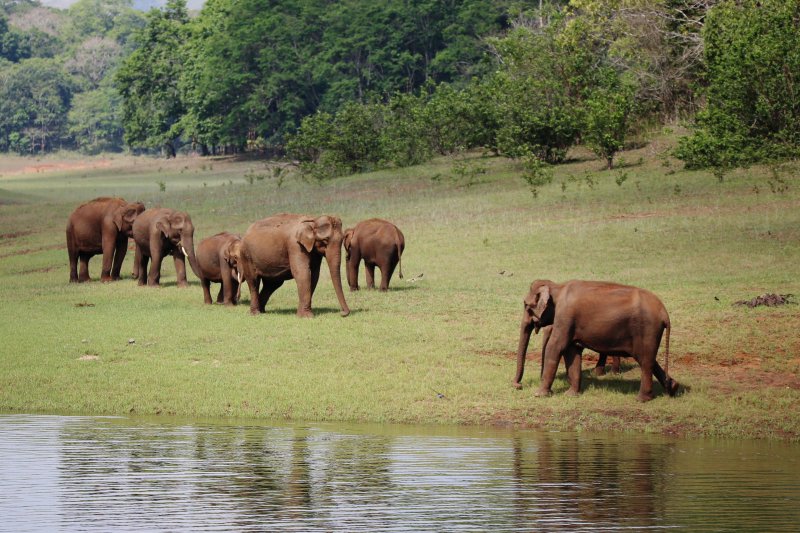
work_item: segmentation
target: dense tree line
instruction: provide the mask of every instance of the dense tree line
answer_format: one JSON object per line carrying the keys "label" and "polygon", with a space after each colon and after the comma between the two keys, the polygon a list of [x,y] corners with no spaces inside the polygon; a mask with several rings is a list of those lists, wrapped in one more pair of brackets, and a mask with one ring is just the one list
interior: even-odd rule
{"label": "dense tree line", "polygon": [[338,0],[209,0],[198,14],[189,14],[184,0],[167,0],[165,7],[142,13],[133,9],[129,0],[80,0],[66,10],[44,8],[35,0],[0,0],[0,150],[30,153],[72,147],[91,152],[129,148],[172,154],[189,147],[205,154],[251,150],[288,155],[319,176],[421,162],[435,155],[480,147],[507,156],[557,164],[577,142],[590,147],[611,166],[631,133],[676,120],[696,125],[694,134],[681,141],[677,154],[691,166],[730,166],[771,158],[796,156],[799,142],[798,101],[800,0]]}

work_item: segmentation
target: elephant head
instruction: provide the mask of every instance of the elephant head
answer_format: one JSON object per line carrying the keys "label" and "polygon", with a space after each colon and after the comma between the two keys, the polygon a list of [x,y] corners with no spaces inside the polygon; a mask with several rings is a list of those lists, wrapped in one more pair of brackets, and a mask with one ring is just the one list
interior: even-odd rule
{"label": "elephant head", "polygon": [[558,291],[554,283],[548,280],[536,280],[531,284],[530,289],[523,301],[524,305],[523,315],[520,328],[520,335],[517,353],[517,370],[514,382],[514,387],[521,388],[521,381],[524,371],[525,359],[532,331],[538,335],[539,329],[553,324],[555,313],[554,292]]}
{"label": "elephant head", "polygon": [[242,275],[240,271],[239,266],[241,259],[241,251],[242,243],[241,239],[233,239],[227,244],[223,250],[223,259],[231,269],[234,277],[237,279],[237,282],[242,283]]}
{"label": "elephant head", "polygon": [[161,231],[164,236],[175,248],[180,250],[189,260],[190,266],[197,277],[200,278],[200,269],[198,265],[194,250],[193,239],[194,228],[190,217],[187,213],[178,211],[173,211],[157,221],[156,224],[157,229]]}
{"label": "elephant head", "polygon": [[343,242],[346,255],[346,260],[350,260],[350,252],[354,230],[354,228],[348,228],[344,233],[344,237]]}
{"label": "elephant head", "polygon": [[132,203],[127,203],[115,209],[113,213],[113,221],[119,232],[129,237],[132,237],[133,224],[136,219],[145,209],[144,203],[138,202],[134,202]]}
{"label": "elephant head", "polygon": [[341,278],[341,251],[344,238],[341,219],[335,216],[324,215],[313,219],[306,219],[302,221],[296,235],[297,241],[308,253],[314,252],[324,256],[327,261],[331,278],[340,306],[342,316],[349,316],[350,310],[343,294]]}

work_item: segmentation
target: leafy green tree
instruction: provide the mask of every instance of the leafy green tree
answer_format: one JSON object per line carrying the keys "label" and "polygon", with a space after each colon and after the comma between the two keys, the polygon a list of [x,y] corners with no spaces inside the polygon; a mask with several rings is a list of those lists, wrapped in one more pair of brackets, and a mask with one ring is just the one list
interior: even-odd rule
{"label": "leafy green tree", "polygon": [[737,166],[767,159],[790,157],[800,154],[800,34],[797,27],[800,16],[800,3],[793,0],[752,0],[721,2],[709,12],[704,31],[708,83],[706,108],[697,117],[696,133],[681,140],[677,152],[688,168]]}
{"label": "leafy green tree", "polygon": [[117,86],[123,98],[122,119],[125,130],[125,142],[131,146],[152,148],[161,147],[168,157],[175,157],[176,150],[175,143],[182,132],[181,119],[185,111],[178,85],[183,69],[182,44],[187,34],[188,14],[184,0],[168,0],[164,9],[150,11],[147,16],[147,25],[136,37],[140,47],[127,58],[117,72],[115,78]]}
{"label": "leafy green tree", "polygon": [[68,114],[68,122],[69,132],[78,148],[83,152],[92,154],[107,151],[119,151],[123,146],[123,128],[120,114],[121,98],[115,89],[109,87],[99,89],[78,94],[74,98]]}
{"label": "leafy green tree", "polygon": [[584,114],[583,139],[590,148],[599,156],[605,159],[608,169],[612,169],[614,155],[623,149],[626,137],[628,133],[634,109],[634,90],[632,84],[626,84],[619,80],[616,74],[610,70],[608,84],[592,90],[584,105]]}
{"label": "leafy green tree", "polygon": [[54,143],[63,137],[66,127],[66,119],[72,95],[72,83],[62,71],[58,62],[48,59],[33,58],[14,64],[10,64],[0,70],[0,150],[12,150],[22,153],[44,152],[54,148]]}

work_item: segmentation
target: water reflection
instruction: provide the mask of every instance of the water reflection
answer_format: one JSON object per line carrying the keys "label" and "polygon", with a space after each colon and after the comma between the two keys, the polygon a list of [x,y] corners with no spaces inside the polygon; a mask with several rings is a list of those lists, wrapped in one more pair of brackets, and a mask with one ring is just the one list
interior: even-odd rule
{"label": "water reflection", "polygon": [[380,531],[593,530],[678,528],[692,530],[794,530],[800,515],[800,447],[778,443],[691,441],[658,438],[561,433],[510,432],[448,428],[435,429],[317,425],[299,426],[220,425],[112,418],[25,416],[0,416],[0,531],[55,530],[122,531],[185,530]]}

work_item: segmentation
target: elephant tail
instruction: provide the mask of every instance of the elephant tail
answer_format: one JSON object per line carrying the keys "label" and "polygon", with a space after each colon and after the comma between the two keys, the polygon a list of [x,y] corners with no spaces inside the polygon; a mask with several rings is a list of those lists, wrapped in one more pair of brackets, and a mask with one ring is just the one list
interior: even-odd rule
{"label": "elephant tail", "polygon": [[399,278],[403,280],[402,263],[402,255],[403,249],[401,236],[400,236],[398,231],[396,236],[395,243],[398,255]]}
{"label": "elephant tail", "polygon": [[669,367],[669,349],[670,339],[671,325],[668,317],[663,324],[665,329],[666,334],[665,349],[665,360],[664,371],[667,376],[670,374],[668,373]]}

